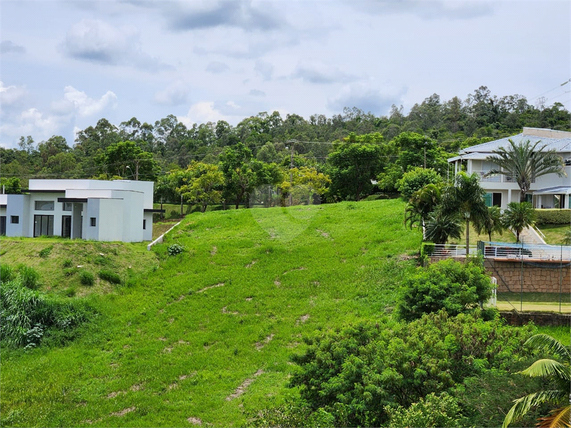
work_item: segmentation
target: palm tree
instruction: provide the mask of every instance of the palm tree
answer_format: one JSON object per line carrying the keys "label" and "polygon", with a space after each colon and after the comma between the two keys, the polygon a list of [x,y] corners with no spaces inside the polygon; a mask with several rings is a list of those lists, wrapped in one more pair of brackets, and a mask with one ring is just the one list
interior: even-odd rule
{"label": "palm tree", "polygon": [[504,229],[504,225],[502,221],[502,215],[501,210],[498,206],[488,207],[488,213],[484,218],[474,222],[474,227],[476,231],[479,235],[483,233],[487,233],[490,241],[492,241],[492,234],[495,233],[503,234]]}
{"label": "palm tree", "polygon": [[462,220],[457,213],[449,214],[443,214],[442,209],[437,209],[436,211],[429,214],[426,224],[426,240],[434,242],[436,244],[445,244],[449,238],[460,239],[462,232]]}
{"label": "palm tree", "polygon": [[499,167],[491,170],[485,175],[502,174],[511,177],[515,180],[520,188],[520,202],[524,202],[529,191],[532,182],[537,178],[544,175],[554,173],[561,177],[566,176],[563,159],[553,150],[544,150],[548,145],[542,145],[538,149],[539,141],[532,145],[529,140],[516,144],[513,140],[509,139],[509,146],[507,149],[503,147],[493,151],[493,155],[485,159],[492,162]]}
{"label": "palm tree", "polygon": [[466,254],[469,255],[469,233],[470,221],[478,222],[487,215],[488,210],[484,200],[485,191],[480,185],[478,174],[467,175],[465,172],[461,172],[456,175],[453,185],[449,185],[443,193],[442,200],[442,214],[447,215],[458,213],[465,222],[466,226]]}
{"label": "palm tree", "polygon": [[570,391],[571,373],[570,368],[571,350],[552,337],[544,334],[538,334],[531,337],[526,343],[560,358],[563,362],[550,359],[541,359],[534,362],[531,366],[519,373],[531,377],[540,377],[552,380],[556,389],[544,390],[530,394],[513,401],[515,403],[505,417],[502,427],[506,428],[510,423],[522,417],[532,408],[544,403],[556,406],[556,408],[550,412],[550,416],[541,418],[538,426],[546,428],[570,427]]}
{"label": "palm tree", "polygon": [[508,206],[503,215],[503,223],[505,227],[513,230],[516,234],[516,242],[520,243],[520,234],[525,228],[534,224],[535,216],[535,211],[529,202],[519,202],[521,203],[511,202]]}
{"label": "palm tree", "polygon": [[429,214],[434,210],[441,200],[441,192],[440,187],[434,184],[428,184],[419,190],[413,193],[405,210],[405,225],[408,225],[412,228],[415,223],[420,223],[423,229],[423,238],[424,236],[425,225]]}

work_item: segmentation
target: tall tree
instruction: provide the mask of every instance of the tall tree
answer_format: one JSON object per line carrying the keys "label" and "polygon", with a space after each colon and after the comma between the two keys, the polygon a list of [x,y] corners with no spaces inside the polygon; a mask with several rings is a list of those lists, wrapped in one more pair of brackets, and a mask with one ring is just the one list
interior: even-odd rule
{"label": "tall tree", "polygon": [[177,189],[188,202],[201,205],[201,212],[205,212],[208,205],[214,203],[220,203],[222,195],[222,186],[224,182],[223,174],[219,170],[217,165],[213,165],[200,162],[192,161],[187,168],[187,179],[184,185]]}
{"label": "tall tree", "polygon": [[359,144],[343,143],[336,148],[328,157],[328,161],[331,166],[330,172],[331,184],[331,190],[334,195],[343,199],[351,199],[359,201],[363,197],[368,195],[372,190],[372,182],[377,176],[382,168],[381,146],[373,144]]}
{"label": "tall tree", "polygon": [[517,144],[512,139],[508,139],[509,144],[508,148],[502,147],[493,151],[493,155],[486,158],[498,166],[489,171],[486,175],[501,174],[511,177],[515,180],[520,188],[520,202],[524,202],[529,191],[532,183],[537,178],[549,174],[556,174],[561,177],[565,176],[564,162],[560,155],[554,150],[546,150],[547,145],[539,146],[541,141],[537,141],[533,146],[530,140]]}
{"label": "tall tree", "polygon": [[459,212],[465,222],[466,228],[465,232],[466,238],[466,254],[469,255],[469,234],[470,222],[485,218],[488,210],[484,200],[485,190],[480,186],[478,174],[468,175],[461,171],[454,179],[454,183],[446,187],[442,199],[442,206],[443,214],[445,215]]}

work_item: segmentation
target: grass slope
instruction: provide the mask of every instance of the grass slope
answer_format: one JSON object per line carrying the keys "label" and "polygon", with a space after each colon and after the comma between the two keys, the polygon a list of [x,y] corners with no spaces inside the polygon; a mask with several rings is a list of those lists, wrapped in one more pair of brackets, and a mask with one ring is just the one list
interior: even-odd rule
{"label": "grass slope", "polygon": [[[277,402],[293,392],[286,387],[292,368],[289,356],[302,348],[301,337],[318,329],[340,326],[363,319],[375,319],[391,309],[396,297],[396,286],[413,266],[406,255],[417,250],[420,242],[419,232],[405,229],[402,223],[403,203],[397,200],[302,207],[222,211],[191,215],[155,250],[161,265],[130,288],[120,288],[118,293],[86,297],[100,314],[96,321],[85,327],[80,338],[64,348],[41,347],[29,352],[2,349],[1,405],[3,426],[190,426],[200,424],[218,426],[242,426],[251,412]],[[167,257],[167,246],[174,241],[185,246],[185,252],[175,257]]]}
{"label": "grass slope", "polygon": [[[98,278],[98,272],[102,270],[109,270],[117,273],[123,282],[149,271],[158,265],[156,254],[146,251],[146,245],[109,242],[100,242],[64,239],[55,237],[27,238],[10,238],[2,237],[0,241],[0,263],[9,265],[15,268],[22,263],[35,269],[41,276],[41,287],[43,291],[50,291],[57,294],[71,296],[76,295],[81,296],[92,293],[100,294],[109,292],[115,289],[109,283]],[[95,284],[90,287],[81,285],[79,273],[83,270],[92,273],[95,278]]]}

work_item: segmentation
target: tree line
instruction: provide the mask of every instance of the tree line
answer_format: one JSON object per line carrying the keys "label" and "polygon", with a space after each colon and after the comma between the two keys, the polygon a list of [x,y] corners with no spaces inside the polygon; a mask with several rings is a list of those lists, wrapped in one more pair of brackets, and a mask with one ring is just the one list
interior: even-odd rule
{"label": "tree line", "polygon": [[[18,178],[22,187],[26,187],[28,178],[82,178],[150,180],[156,182],[157,196],[167,202],[179,202],[181,197],[204,207],[210,203],[247,204],[251,200],[254,189],[258,189],[255,202],[282,203],[296,199],[291,193],[315,190],[311,196],[326,201],[359,200],[376,190],[389,193],[398,191],[396,184],[408,170],[415,167],[432,168],[445,178],[449,176],[447,158],[459,149],[516,133],[524,126],[569,129],[571,115],[559,102],[547,107],[540,102],[533,106],[521,95],[496,97],[483,85],[463,100],[457,97],[443,102],[436,93],[417,104],[405,115],[402,107],[393,106],[388,116],[376,116],[354,107],[332,116],[312,115],[307,119],[296,114],[264,113],[244,119],[234,127],[223,120],[187,127],[172,114],[152,124],[140,121],[134,117],[116,126],[104,118],[78,133],[72,148],[62,136],[54,136],[37,144],[31,136],[22,136],[17,149],[0,148],[3,184],[10,189],[19,187],[12,179]],[[298,200],[308,197],[300,194]]]}

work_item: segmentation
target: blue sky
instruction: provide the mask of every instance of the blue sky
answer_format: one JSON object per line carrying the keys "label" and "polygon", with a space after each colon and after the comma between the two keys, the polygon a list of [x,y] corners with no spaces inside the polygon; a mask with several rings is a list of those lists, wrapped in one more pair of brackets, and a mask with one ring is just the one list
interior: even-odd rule
{"label": "blue sky", "polygon": [[72,146],[75,132],[106,118],[116,125],[133,117],[152,123],[172,113],[187,125],[223,119],[232,124],[263,111],[299,114],[307,118],[312,114],[334,115],[354,106],[377,115],[387,114],[392,104],[403,105],[406,111],[435,92],[445,101],[455,96],[463,98],[484,84],[497,96],[521,94],[533,105],[541,95],[549,105],[558,101],[571,108],[571,84],[559,86],[571,77],[571,1],[545,1],[309,0],[188,0],[184,1],[88,0],[49,1],[0,0],[0,146],[15,147],[20,136],[31,135],[37,143],[54,135],[63,135]]}

